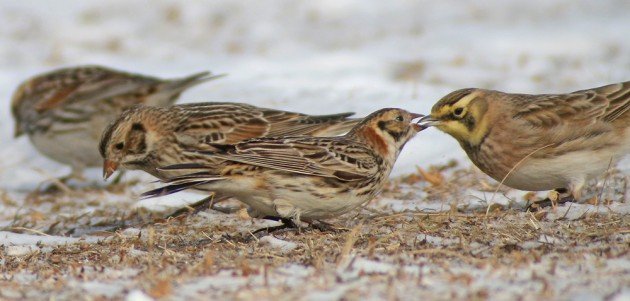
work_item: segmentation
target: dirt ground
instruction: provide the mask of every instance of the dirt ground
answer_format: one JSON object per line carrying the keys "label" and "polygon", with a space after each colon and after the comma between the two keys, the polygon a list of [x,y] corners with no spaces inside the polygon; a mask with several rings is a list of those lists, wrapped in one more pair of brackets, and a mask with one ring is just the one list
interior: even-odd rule
{"label": "dirt ground", "polygon": [[[493,188],[475,171],[451,166],[432,169],[392,180],[381,197],[359,211],[330,222],[342,230],[323,232],[311,228],[252,234],[255,230],[275,223],[250,219],[244,208],[233,215],[208,210],[193,216],[164,219],[165,213],[132,208],[138,188],[146,188],[146,183],[111,186],[106,189],[84,188],[65,192],[28,194],[23,201],[3,193],[3,220],[10,221],[1,232],[6,243],[0,247],[1,277],[1,299],[74,299],[91,300],[112,299],[147,300],[142,298],[181,300],[192,298],[254,300],[348,300],[453,299],[491,300],[589,299],[624,300],[630,296],[630,221],[625,194],[616,194],[618,198],[591,204],[596,198],[581,204],[565,204],[535,212],[525,212],[521,201],[478,206],[465,202],[472,185],[493,192]],[[621,185],[624,193],[626,177],[614,173],[606,185]]]}

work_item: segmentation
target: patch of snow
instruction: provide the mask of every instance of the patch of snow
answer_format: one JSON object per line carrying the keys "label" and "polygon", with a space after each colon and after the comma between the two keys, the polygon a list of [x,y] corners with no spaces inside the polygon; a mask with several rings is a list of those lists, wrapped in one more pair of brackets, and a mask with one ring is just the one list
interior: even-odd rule
{"label": "patch of snow", "polygon": [[612,301],[630,301],[630,287],[626,287],[619,292],[613,295],[609,300]]}
{"label": "patch of snow", "polygon": [[415,266],[400,266],[384,262],[375,261],[360,257],[354,257],[350,260],[349,260],[347,265],[341,264],[341,268],[338,272],[339,276],[345,279],[359,277],[364,274],[391,274],[393,275],[399,272],[403,272],[410,275],[418,275],[420,272],[419,268]]}
{"label": "patch of snow", "polygon": [[429,244],[436,246],[446,246],[454,244],[461,243],[457,240],[453,239],[447,239],[440,237],[423,234],[419,234],[416,238],[419,241],[423,241]]}
{"label": "patch of snow", "polygon": [[7,256],[15,256],[17,257],[27,255],[39,249],[35,246],[31,245],[15,245],[11,246],[8,246],[5,251]]}
{"label": "patch of snow", "polygon": [[140,290],[133,290],[125,297],[125,301],[153,301],[154,299],[150,297]]}
{"label": "patch of snow", "polygon": [[[103,296],[106,298],[112,298],[118,295],[123,291],[124,287],[117,283],[107,283],[96,281],[88,281],[80,283],[80,287],[91,295]],[[140,297],[134,296],[130,296],[135,292],[131,292],[127,297],[126,300],[153,300],[151,299],[140,299]]]}
{"label": "patch of snow", "polygon": [[259,239],[259,244],[269,246],[270,248],[277,249],[284,253],[290,252],[298,247],[297,243],[282,240],[275,237],[271,235],[266,235],[268,236],[264,236]]}
{"label": "patch of snow", "polygon": [[40,245],[57,245],[75,243],[83,241],[92,243],[96,242],[102,238],[88,236],[80,238],[65,237],[59,236],[44,236],[25,234],[21,234],[10,232],[0,231],[0,245],[13,245],[17,246]]}

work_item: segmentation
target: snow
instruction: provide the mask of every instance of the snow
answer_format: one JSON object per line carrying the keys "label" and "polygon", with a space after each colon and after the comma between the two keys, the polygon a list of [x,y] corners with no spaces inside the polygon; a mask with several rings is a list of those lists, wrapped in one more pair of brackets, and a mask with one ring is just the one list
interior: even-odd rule
{"label": "snow", "polygon": [[[596,1],[579,0],[533,1],[378,1],[340,0],[300,1],[286,0],[256,1],[128,1],[33,0],[0,2],[0,83],[0,97],[6,101],[0,114],[0,227],[13,227],[14,217],[29,214],[56,214],[80,225],[91,229],[106,217],[90,217],[95,212],[133,201],[125,210],[168,211],[199,200],[201,196],[190,192],[152,200],[138,200],[138,194],[151,187],[151,178],[135,171],[127,174],[123,180],[139,180],[127,193],[95,192],[85,196],[63,196],[53,200],[33,200],[30,194],[45,181],[68,174],[71,169],[40,156],[25,137],[12,139],[13,127],[8,104],[15,87],[29,76],[58,67],[85,64],[101,64],[120,69],[166,77],[176,77],[204,70],[230,75],[189,90],[181,98],[181,102],[232,101],[315,114],[354,111],[360,117],[383,107],[399,107],[422,113],[429,112],[433,103],[450,91],[468,86],[527,93],[567,92],[630,79],[629,1]],[[504,265],[493,269],[474,266],[402,265],[390,258],[377,259],[351,253],[338,271],[339,280],[322,276],[314,283],[305,281],[318,273],[305,263],[289,263],[269,273],[272,284],[309,293],[293,296],[311,300],[342,299],[349,295],[370,300],[385,299],[384,291],[408,297],[427,293],[426,298],[471,299],[468,293],[486,291],[495,300],[514,299],[549,284],[559,298],[577,300],[630,300],[628,286],[608,296],[604,287],[623,286],[630,266],[628,258],[609,262],[596,258],[584,258],[578,266],[549,255],[517,269]],[[408,143],[397,162],[392,176],[404,175],[430,165],[443,164],[454,159],[469,167],[468,159],[455,140],[430,128]],[[37,253],[50,253],[60,246],[81,243],[94,244],[104,239],[78,228],[71,237],[30,232],[26,226],[17,233],[0,230],[0,244],[6,257],[25,258]],[[264,275],[234,276],[234,270],[222,270],[211,276],[182,280],[176,284],[175,299],[197,298],[211,289],[240,295],[241,299],[259,296],[245,289],[266,287]],[[67,274],[58,276],[74,283],[86,299],[93,295],[130,300],[154,300],[130,280],[137,270],[105,269],[111,279],[80,282]],[[562,205],[549,212],[536,227],[548,227],[553,221],[577,221],[591,213],[630,213],[628,189],[623,203]],[[511,190],[504,193],[467,189],[456,208],[483,211],[494,204],[522,208],[524,192]],[[414,199],[382,198],[370,205],[388,212],[441,212],[451,210],[451,203],[426,200],[425,186],[416,188]],[[276,224],[203,211],[196,222],[211,227],[220,225],[244,231]],[[305,245],[281,237],[265,236],[259,239],[260,248],[279,255],[300,252]],[[535,240],[520,242],[523,249],[537,249],[541,244],[564,245],[563,239],[548,232]],[[417,237],[436,249],[450,246],[458,241],[420,232]],[[3,278],[27,285],[39,280],[29,270],[11,275],[2,273]],[[150,231],[137,225],[117,234],[126,239],[140,238],[146,241]],[[98,169],[88,170],[86,182],[76,183],[81,187],[103,186]],[[24,295],[13,289],[2,290],[1,298],[26,298],[34,295]],[[148,256],[149,250],[130,248],[127,253],[136,258]],[[616,167],[627,174],[630,169],[630,158]],[[559,275],[553,278],[544,273],[555,263]],[[222,233],[207,233],[213,243],[222,239]],[[401,272],[408,275],[407,282],[391,278]],[[453,288],[452,281],[462,281],[469,284]],[[472,274],[469,283],[456,275]],[[380,277],[375,285],[365,274]],[[629,235],[619,232],[620,241],[627,241]],[[66,204],[76,202],[76,208]]]}
{"label": "snow", "polygon": [[141,291],[139,290],[134,290],[127,295],[125,299],[127,301],[150,301],[155,300]]}
{"label": "snow", "polygon": [[259,239],[259,244],[263,245],[267,245],[272,248],[278,249],[283,252],[288,252],[298,247],[296,246],[299,246],[295,243],[282,240],[269,235],[268,235]]}
{"label": "snow", "polygon": [[5,245],[25,246],[32,245],[58,245],[63,244],[76,243],[81,241],[90,242],[97,242],[99,238],[95,237],[88,237],[78,238],[55,236],[47,236],[24,234],[19,234],[11,232],[0,231],[0,244]]}

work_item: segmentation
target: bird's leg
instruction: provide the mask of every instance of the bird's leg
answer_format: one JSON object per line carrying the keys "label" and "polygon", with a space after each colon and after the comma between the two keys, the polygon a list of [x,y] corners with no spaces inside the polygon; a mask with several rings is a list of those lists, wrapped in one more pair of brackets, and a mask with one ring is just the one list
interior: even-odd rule
{"label": "bird's leg", "polygon": [[312,222],[310,223],[311,227],[322,232],[328,232],[337,233],[346,232],[349,230],[344,228],[339,228],[329,223],[321,221],[315,221],[317,222]]}
{"label": "bird's leg", "polygon": [[195,203],[186,206],[177,210],[166,217],[166,219],[179,217],[185,214],[193,215],[205,210],[210,209],[223,213],[228,214],[235,212],[234,208],[228,208],[216,207],[215,204],[223,200],[228,199],[228,197],[220,197],[215,202],[215,194],[213,194]]}
{"label": "bird's leg", "polygon": [[121,180],[122,182],[122,177],[123,177],[125,172],[124,170],[120,170],[115,177],[111,182],[110,185],[112,186],[120,184]]}
{"label": "bird's leg", "polygon": [[256,234],[263,231],[267,232],[268,234],[278,230],[287,229],[298,229],[299,232],[299,227],[292,219],[288,218],[282,218],[274,216],[266,216],[262,218],[264,219],[276,221],[279,221],[283,223],[282,225],[271,227],[265,227],[254,231],[253,234]]}
{"label": "bird's leg", "polygon": [[535,212],[545,207],[549,207],[568,202],[574,202],[575,198],[571,195],[566,196],[561,198],[561,195],[568,193],[568,189],[564,188],[557,188],[552,191],[548,197],[542,200],[534,202],[530,204],[526,207],[526,211]]}
{"label": "bird's leg", "polygon": [[80,181],[84,181],[85,179],[83,176],[83,167],[77,167],[73,166],[71,171],[68,175],[57,178],[52,178],[49,180],[53,183],[46,185],[42,192],[47,193],[54,193],[60,191],[64,191],[62,192],[69,193],[73,190],[66,184],[71,180],[75,179]]}
{"label": "bird's leg", "polygon": [[561,198],[557,201],[558,204],[562,204],[568,202],[576,202],[576,200],[573,195],[568,195],[568,196]]}

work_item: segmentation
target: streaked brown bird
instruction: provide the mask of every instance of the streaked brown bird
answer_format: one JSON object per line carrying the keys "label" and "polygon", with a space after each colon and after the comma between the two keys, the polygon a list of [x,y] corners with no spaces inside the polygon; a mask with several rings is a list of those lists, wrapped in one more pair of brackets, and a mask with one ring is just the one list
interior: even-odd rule
{"label": "streaked brown bird", "polygon": [[[211,144],[212,150],[187,151],[186,153],[197,158],[191,163],[166,167],[165,170],[194,170],[198,171],[170,179],[167,186],[145,193],[146,197],[160,196],[192,188],[200,188],[236,198],[250,207],[252,216],[282,220],[286,226],[295,226],[294,222],[304,221],[309,223],[337,216],[352,210],[374,198],[380,191],[405,143],[421,130],[420,126],[411,120],[423,116],[400,109],[383,109],[369,115],[345,135],[336,137],[281,137],[252,139],[234,144]],[[207,166],[202,163],[205,158]]]}
{"label": "streaked brown bird", "polygon": [[102,134],[99,149],[104,160],[103,174],[106,179],[118,169],[142,170],[164,181],[178,173],[158,169],[158,167],[193,162],[200,156],[205,163],[207,157],[184,151],[189,150],[213,150],[212,143],[233,144],[247,139],[272,136],[334,136],[346,133],[361,120],[348,118],[354,113],[346,113],[316,116],[264,108],[238,103],[195,103],[177,105],[161,108],[157,107],[139,106],[127,110],[108,126]]}
{"label": "streaked brown bird", "polygon": [[[104,159],[103,174],[105,180],[117,170],[142,170],[162,180],[166,180],[187,171],[162,170],[157,167],[179,164],[186,162],[195,162],[200,156],[183,151],[190,149],[201,150],[213,150],[209,143],[232,144],[251,138],[292,135],[325,136],[336,136],[347,132],[361,119],[350,119],[351,113],[315,116],[297,113],[257,107],[251,105],[235,103],[197,103],[177,105],[163,108],[140,106],[127,110],[104,131],[100,145],[100,152]],[[188,207],[193,209],[193,213],[211,207],[224,213],[232,210],[213,206],[218,202],[229,197],[214,194],[213,195]],[[183,208],[172,213],[169,217],[175,217],[188,213],[188,208]],[[209,166],[208,158],[204,157],[200,160]]]}
{"label": "streaked brown bird", "polygon": [[38,151],[53,160],[72,166],[74,176],[79,175],[84,167],[102,166],[102,161],[97,150],[101,133],[108,124],[126,109],[139,104],[157,106],[163,106],[173,104],[184,90],[201,83],[218,77],[206,72],[202,72],[183,78],[166,80],[143,75],[128,73],[99,66],[80,66],[60,69],[38,75],[23,82],[17,89],[12,98],[11,109],[15,122],[15,138],[26,133]]}
{"label": "streaked brown bird", "polygon": [[588,180],[603,173],[630,152],[630,81],[566,94],[546,94],[540,95],[514,94],[482,89],[462,89],[446,95],[433,106],[431,114],[423,119],[426,125],[432,125],[454,137],[460,144],[477,167],[496,180],[510,187],[521,190],[538,191],[555,189],[561,193],[569,193],[562,201],[580,200],[582,188]]}

